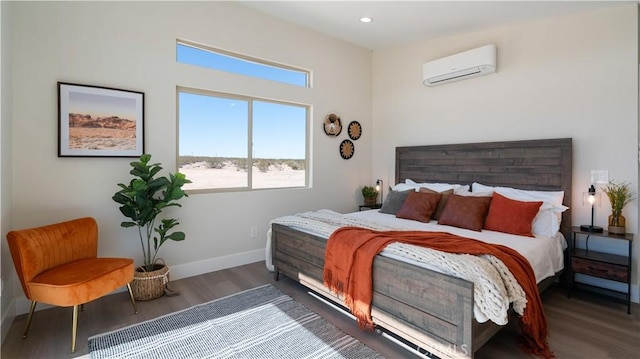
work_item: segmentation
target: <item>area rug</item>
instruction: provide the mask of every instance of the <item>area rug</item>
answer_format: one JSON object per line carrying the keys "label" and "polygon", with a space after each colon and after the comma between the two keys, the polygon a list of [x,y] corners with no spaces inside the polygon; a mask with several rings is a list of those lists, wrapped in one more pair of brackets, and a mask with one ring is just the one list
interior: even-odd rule
{"label": "area rug", "polygon": [[271,285],[259,287],[114,331],[89,338],[89,352],[91,358],[295,358],[383,358],[380,354],[342,331]]}

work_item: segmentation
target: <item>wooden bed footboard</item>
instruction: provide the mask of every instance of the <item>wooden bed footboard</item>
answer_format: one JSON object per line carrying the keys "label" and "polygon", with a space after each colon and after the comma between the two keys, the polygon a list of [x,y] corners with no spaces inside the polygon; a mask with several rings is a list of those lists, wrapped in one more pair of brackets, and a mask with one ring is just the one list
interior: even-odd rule
{"label": "wooden bed footboard", "polygon": [[[442,358],[473,357],[473,353],[502,327],[491,322],[479,323],[473,319],[473,283],[420,267],[378,255],[373,262],[373,288],[372,317],[375,324],[403,339],[422,352],[426,351]],[[272,224],[272,253],[275,279],[282,273],[341,305],[343,301],[322,284],[326,239],[322,238],[278,224]]]}

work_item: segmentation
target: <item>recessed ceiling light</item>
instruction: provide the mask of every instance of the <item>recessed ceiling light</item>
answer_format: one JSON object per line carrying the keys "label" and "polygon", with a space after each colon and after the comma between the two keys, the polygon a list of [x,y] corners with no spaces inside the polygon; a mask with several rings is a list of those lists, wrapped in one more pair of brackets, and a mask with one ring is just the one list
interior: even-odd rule
{"label": "recessed ceiling light", "polygon": [[373,19],[369,17],[361,17],[360,20],[360,22],[367,23],[369,23],[373,21]]}

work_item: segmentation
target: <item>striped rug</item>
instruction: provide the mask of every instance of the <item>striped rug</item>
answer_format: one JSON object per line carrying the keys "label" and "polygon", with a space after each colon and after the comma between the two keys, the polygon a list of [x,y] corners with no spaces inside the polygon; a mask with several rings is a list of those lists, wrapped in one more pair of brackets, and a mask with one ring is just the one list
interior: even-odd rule
{"label": "striped rug", "polygon": [[294,358],[383,358],[378,353],[345,333],[271,285],[259,287],[111,332],[89,337],[89,350],[91,358]]}

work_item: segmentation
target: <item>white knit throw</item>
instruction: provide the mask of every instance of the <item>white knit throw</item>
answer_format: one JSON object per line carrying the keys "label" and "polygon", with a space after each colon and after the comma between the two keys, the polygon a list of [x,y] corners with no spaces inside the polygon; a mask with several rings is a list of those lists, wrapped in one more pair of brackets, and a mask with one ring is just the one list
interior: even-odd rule
{"label": "white knit throw", "polygon": [[[410,263],[469,281],[474,283],[474,315],[476,320],[481,323],[490,320],[499,325],[505,325],[508,321],[508,310],[511,302],[517,314],[522,315],[527,304],[525,293],[513,275],[502,261],[491,255],[478,256],[466,254],[452,254],[418,246],[395,242],[390,244],[382,251],[381,255]],[[277,218],[271,222],[300,229],[327,238],[336,230],[341,227],[352,226],[378,230],[403,230],[402,226],[389,226],[359,218],[351,218],[330,210],[322,210],[315,212],[308,212]],[[268,249],[270,248],[271,232],[268,232]],[[271,255],[269,249],[266,255]]]}

